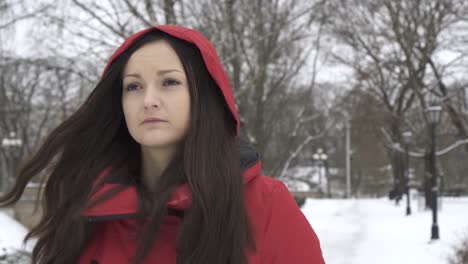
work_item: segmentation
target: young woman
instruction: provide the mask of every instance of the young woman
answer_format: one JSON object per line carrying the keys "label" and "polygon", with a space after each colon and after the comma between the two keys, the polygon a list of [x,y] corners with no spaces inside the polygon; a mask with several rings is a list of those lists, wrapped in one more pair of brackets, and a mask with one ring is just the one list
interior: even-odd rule
{"label": "young woman", "polygon": [[226,264],[324,264],[318,238],[283,183],[261,174],[261,162],[253,147],[239,136],[239,120],[230,84],[214,48],[206,38],[194,30],[177,26],[164,25],[145,29],[128,38],[112,55],[97,86],[80,108],[48,136],[42,146],[20,171],[13,190],[0,199],[0,205],[10,205],[19,199],[28,181],[35,176],[44,175],[45,186],[42,202],[43,215],[39,224],[31,230],[26,238],[38,238],[33,253],[33,263],[46,264],[125,264],[129,263]]}

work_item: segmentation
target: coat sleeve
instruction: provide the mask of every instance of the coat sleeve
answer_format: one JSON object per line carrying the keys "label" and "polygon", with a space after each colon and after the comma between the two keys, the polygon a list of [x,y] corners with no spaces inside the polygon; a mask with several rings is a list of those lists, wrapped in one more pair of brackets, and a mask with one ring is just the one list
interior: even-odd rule
{"label": "coat sleeve", "polygon": [[[264,247],[262,253],[262,263],[267,264],[282,264],[286,263],[299,264],[325,264],[322,254],[319,239],[306,218],[297,205],[294,199],[283,182],[276,181],[271,190],[270,195],[270,206],[269,218],[267,222],[265,234]],[[265,200],[268,201],[268,196]]]}

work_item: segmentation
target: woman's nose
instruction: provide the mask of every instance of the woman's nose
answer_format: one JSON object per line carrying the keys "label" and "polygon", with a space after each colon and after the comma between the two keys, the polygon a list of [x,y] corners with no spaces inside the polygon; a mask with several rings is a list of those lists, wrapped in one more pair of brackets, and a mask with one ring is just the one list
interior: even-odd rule
{"label": "woman's nose", "polygon": [[149,87],[145,90],[144,101],[144,106],[146,109],[153,108],[151,107],[159,108],[161,103],[160,93],[158,92],[156,87]]}

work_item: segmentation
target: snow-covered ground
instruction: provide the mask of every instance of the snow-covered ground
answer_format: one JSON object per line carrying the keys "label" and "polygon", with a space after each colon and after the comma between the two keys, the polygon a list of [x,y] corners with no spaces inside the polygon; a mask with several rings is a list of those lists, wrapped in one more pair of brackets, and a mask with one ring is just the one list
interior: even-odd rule
{"label": "snow-covered ground", "polygon": [[302,210],[320,238],[324,257],[327,264],[422,264],[446,264],[452,248],[464,235],[468,235],[468,198],[444,198],[441,203],[443,209],[438,213],[439,218],[440,240],[431,242],[430,237],[432,218],[431,211],[425,211],[418,208],[416,200],[412,201],[413,215],[405,216],[405,199],[401,202],[399,207],[387,199],[320,200],[316,199],[308,199]]}
{"label": "snow-covered ground", "polygon": [[[349,200],[327,199],[308,199],[302,210],[313,227],[321,240],[323,253],[327,264],[420,264],[445,264],[452,248],[468,231],[468,197],[464,198],[445,198],[442,202],[442,209],[439,213],[440,240],[432,242],[430,240],[430,232],[432,220],[430,211],[425,211],[418,208],[416,199],[412,201],[413,215],[405,216],[405,204],[403,200],[398,207],[392,202],[387,199],[353,199]],[[23,236],[27,233],[27,229],[15,221],[10,217],[11,211],[0,210],[0,249],[5,248],[9,251],[21,248]]]}
{"label": "snow-covered ground", "polygon": [[15,251],[19,249],[23,249],[31,252],[32,249],[29,243],[23,248],[22,243],[24,237],[28,231],[25,227],[11,217],[13,213],[12,210],[1,209],[0,212],[0,255],[7,253],[7,254]]}

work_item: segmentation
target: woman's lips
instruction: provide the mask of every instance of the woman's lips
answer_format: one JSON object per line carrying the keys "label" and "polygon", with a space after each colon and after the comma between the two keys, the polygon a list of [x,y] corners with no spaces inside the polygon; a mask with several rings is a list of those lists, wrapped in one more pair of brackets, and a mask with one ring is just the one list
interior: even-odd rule
{"label": "woman's lips", "polygon": [[166,122],[168,121],[156,118],[147,118],[149,119],[145,119],[142,123],[143,124],[153,124]]}

